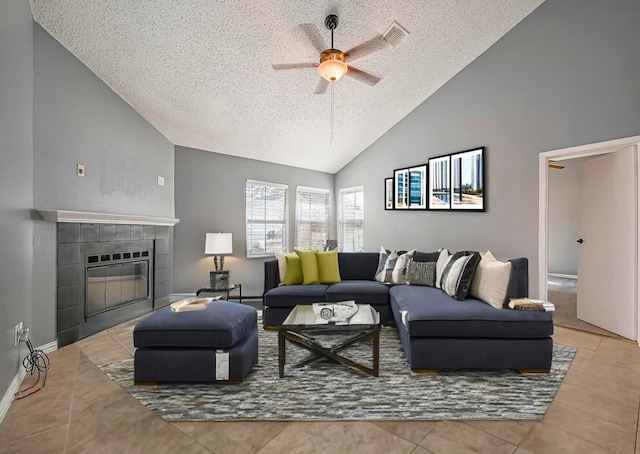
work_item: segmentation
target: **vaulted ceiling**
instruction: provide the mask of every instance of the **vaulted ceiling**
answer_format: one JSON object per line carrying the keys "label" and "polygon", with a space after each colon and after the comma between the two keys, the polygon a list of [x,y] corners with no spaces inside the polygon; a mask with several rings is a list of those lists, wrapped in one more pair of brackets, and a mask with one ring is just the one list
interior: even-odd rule
{"label": "vaulted ceiling", "polygon": [[[544,0],[354,0],[350,1],[274,0],[141,0],[30,0],[34,20],[77,57],[172,143],[209,151],[333,173],[342,168],[535,9]],[[318,62],[318,51],[308,36],[316,26],[329,48],[331,34],[324,26],[324,18],[331,13],[337,14],[340,22],[334,33],[335,47],[344,51],[382,35],[394,21],[409,33],[396,46],[384,45],[381,50],[354,61],[352,65],[381,79],[374,87],[346,76],[333,84],[333,140],[331,132],[332,97],[330,88],[322,95],[313,94],[320,78],[314,67],[275,71],[271,64]]]}

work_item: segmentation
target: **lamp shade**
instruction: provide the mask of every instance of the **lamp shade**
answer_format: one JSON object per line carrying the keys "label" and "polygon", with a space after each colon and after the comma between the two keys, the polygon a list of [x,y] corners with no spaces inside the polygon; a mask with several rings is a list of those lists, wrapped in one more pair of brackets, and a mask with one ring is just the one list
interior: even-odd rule
{"label": "lamp shade", "polygon": [[205,254],[217,255],[228,254],[232,254],[232,233],[206,233],[205,250]]}

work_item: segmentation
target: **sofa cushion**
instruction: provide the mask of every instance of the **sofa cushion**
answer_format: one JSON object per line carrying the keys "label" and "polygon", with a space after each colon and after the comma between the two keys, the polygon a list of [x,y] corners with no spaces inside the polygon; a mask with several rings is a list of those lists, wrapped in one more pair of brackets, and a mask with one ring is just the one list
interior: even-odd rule
{"label": "sofa cushion", "polygon": [[284,255],[284,259],[285,265],[283,277],[282,282],[285,285],[297,285],[303,283],[303,274],[301,262],[300,258],[297,254],[293,253],[288,254]]}
{"label": "sofa cushion", "polygon": [[341,280],[338,258],[338,254],[337,250],[327,251],[328,252],[319,251],[316,253],[319,281],[323,284],[330,284],[342,281]]}
{"label": "sofa cushion", "polygon": [[300,257],[302,267],[303,281],[302,283],[306,285],[309,284],[318,284],[319,282],[318,268],[316,254],[317,251],[315,250],[308,251],[296,250],[296,254]]}
{"label": "sofa cushion", "polygon": [[440,254],[440,251],[430,252],[426,252],[416,251],[413,256],[413,260],[416,262],[437,262],[438,258]]}
{"label": "sofa cushion", "polygon": [[506,298],[512,266],[510,262],[501,262],[494,258],[491,252],[487,251],[486,253],[482,254],[482,258],[478,264],[470,288],[469,295],[487,303],[496,308],[502,308],[506,302]]}
{"label": "sofa cushion", "polygon": [[441,288],[441,281],[442,275],[448,263],[452,256],[446,248],[440,250],[438,257],[436,261],[436,283],[434,287]]}
{"label": "sofa cushion", "polygon": [[378,277],[379,273],[383,271],[388,257],[391,252],[392,251],[386,250],[382,245],[379,252],[379,257],[378,264],[374,277],[375,280],[377,280],[377,275]]}
{"label": "sofa cushion", "polygon": [[354,300],[359,304],[383,304],[389,302],[389,287],[379,282],[368,280],[356,280],[352,281],[345,281],[329,286],[326,293],[326,297],[327,301],[332,302]]}
{"label": "sofa cushion", "polygon": [[361,252],[357,253],[339,253],[338,255],[339,267],[342,280],[374,280],[379,257],[378,252]]}
{"label": "sofa cushion", "polygon": [[515,339],[534,338],[544,338],[553,334],[553,326],[552,313],[543,311],[524,311],[497,309],[479,300],[470,298],[463,301],[457,301],[437,288],[420,286],[395,286],[389,289],[393,310],[401,315],[396,314],[396,321],[402,320],[407,328],[411,337],[474,338],[511,338]]}
{"label": "sofa cushion", "polygon": [[406,284],[406,276],[408,271],[409,265],[415,252],[415,249],[410,251],[405,252],[398,256],[394,266],[391,278],[391,283],[398,284]]}
{"label": "sofa cushion", "polygon": [[399,257],[398,251],[394,251],[389,253],[386,260],[382,270],[375,275],[375,280],[382,283],[390,283],[393,278],[393,272],[397,261]]}
{"label": "sofa cushion", "polygon": [[298,304],[307,304],[315,302],[321,302],[326,301],[325,296],[328,285],[324,284],[315,284],[311,285],[296,285],[275,287],[267,291],[263,296],[265,306],[276,307],[293,307]]}
{"label": "sofa cushion", "polygon": [[460,301],[464,300],[467,296],[476,267],[481,257],[477,252],[463,251],[455,253],[450,259],[442,274],[441,281],[441,288],[450,296]]}
{"label": "sofa cushion", "polygon": [[436,268],[436,262],[421,262],[413,260],[409,263],[409,268],[407,274],[407,284],[414,285],[424,285],[433,287],[435,286]]}
{"label": "sofa cushion", "polygon": [[190,347],[213,348],[227,348],[234,345],[257,327],[257,311],[249,306],[223,301],[210,303],[205,309],[196,311],[174,312],[169,307],[158,310],[135,326],[133,336],[135,347]]}

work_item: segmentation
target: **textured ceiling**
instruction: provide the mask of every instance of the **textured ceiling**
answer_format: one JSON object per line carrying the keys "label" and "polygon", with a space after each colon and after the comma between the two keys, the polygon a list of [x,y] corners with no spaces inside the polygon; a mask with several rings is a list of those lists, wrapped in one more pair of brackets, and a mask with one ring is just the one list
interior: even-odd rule
{"label": "textured ceiling", "polygon": [[[34,19],[174,144],[243,157],[335,173],[364,150],[537,7],[544,0],[359,0],[355,1],[249,0],[30,0]],[[381,34],[395,21],[410,33],[395,47],[389,46],[354,63],[356,67],[382,79],[372,87],[346,76],[334,84],[334,139],[330,140],[331,94],[313,95],[319,77],[314,67],[275,72],[271,64],[318,61],[318,53],[299,25],[309,23],[316,24],[329,45],[330,33],[323,25],[326,14],[337,13],[340,21],[334,35],[335,47],[344,51]]]}

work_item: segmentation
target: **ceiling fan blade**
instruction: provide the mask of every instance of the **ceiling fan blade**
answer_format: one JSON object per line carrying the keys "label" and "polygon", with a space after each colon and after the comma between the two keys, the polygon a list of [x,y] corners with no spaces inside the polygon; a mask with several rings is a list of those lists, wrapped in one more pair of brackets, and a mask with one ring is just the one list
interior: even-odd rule
{"label": "ceiling fan blade", "polygon": [[348,62],[351,62],[364,57],[388,47],[388,43],[380,37],[375,37],[345,52],[345,56]]}
{"label": "ceiling fan blade", "polygon": [[376,85],[381,79],[370,74],[360,70],[352,66],[348,66],[348,70],[345,75],[372,86]]}
{"label": "ceiling fan blade", "polygon": [[311,23],[299,24],[299,26],[316,49],[320,53],[327,48],[326,43],[320,31],[316,25]]}
{"label": "ceiling fan blade", "polygon": [[294,69],[309,68],[313,68],[319,66],[317,65],[319,64],[310,62],[308,63],[301,63],[279,64],[272,64],[272,68],[275,70],[285,70]]}
{"label": "ceiling fan blade", "polygon": [[329,83],[327,80],[322,77],[321,76],[314,92],[314,94],[325,94]]}

